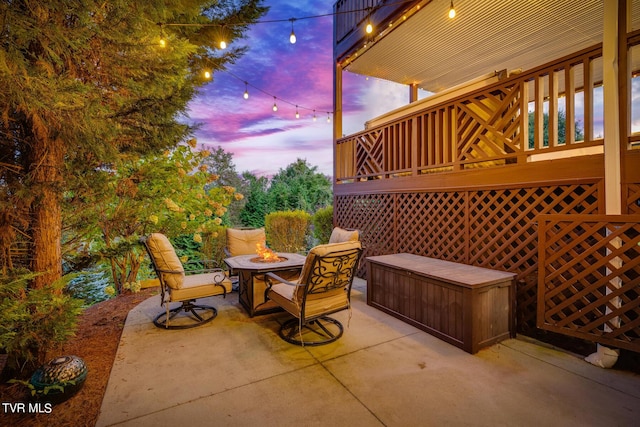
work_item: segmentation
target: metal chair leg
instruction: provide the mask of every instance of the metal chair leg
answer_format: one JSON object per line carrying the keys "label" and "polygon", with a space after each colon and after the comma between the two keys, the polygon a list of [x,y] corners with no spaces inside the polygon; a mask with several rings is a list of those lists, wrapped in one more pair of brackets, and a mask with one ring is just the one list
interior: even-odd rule
{"label": "metal chair leg", "polygon": [[[202,325],[211,321],[217,316],[217,309],[211,306],[194,304],[193,301],[184,301],[181,305],[168,311],[169,315],[164,312],[159,314],[153,321],[154,325],[160,328],[167,329],[187,329]],[[189,318],[195,318],[196,322],[185,323],[171,324],[171,322],[180,312],[184,312],[190,314]],[[205,314],[210,313],[209,316]]]}
{"label": "metal chair leg", "polygon": [[328,316],[323,316],[303,324],[301,331],[299,319],[295,318],[289,320],[283,323],[279,331],[280,337],[291,344],[303,346],[318,346],[328,344],[335,341],[341,337],[344,330],[342,325],[339,321]]}

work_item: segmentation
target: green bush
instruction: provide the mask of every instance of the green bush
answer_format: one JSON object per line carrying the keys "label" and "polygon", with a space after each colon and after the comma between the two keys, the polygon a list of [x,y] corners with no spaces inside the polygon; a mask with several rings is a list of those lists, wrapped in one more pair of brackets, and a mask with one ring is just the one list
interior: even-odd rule
{"label": "green bush", "polygon": [[200,270],[205,267],[197,261],[202,260],[201,251],[201,237],[198,239],[195,238],[195,234],[190,234],[188,235],[181,235],[170,239],[173,245],[177,255],[180,259],[186,271],[195,270]]}
{"label": "green bush", "polygon": [[216,226],[202,234],[202,241],[201,252],[203,256],[203,259],[214,261],[216,267],[225,268],[224,259],[226,256],[224,252],[224,248],[226,245],[226,231],[227,227],[223,226]]}
{"label": "green bush", "polygon": [[23,270],[9,275],[0,275],[0,353],[8,354],[7,365],[12,374],[23,375],[45,362],[47,351],[55,349],[55,346],[61,344],[74,335],[79,315],[82,311],[82,301],[71,297],[62,291],[67,282],[64,278],[41,289],[29,289],[26,284],[37,275]]}
{"label": "green bush", "polygon": [[265,230],[269,247],[278,252],[284,252],[297,253],[306,251],[306,238],[310,225],[311,215],[305,211],[298,210],[294,211],[283,211],[273,212],[265,216]]}
{"label": "green bush", "polygon": [[313,229],[313,233],[314,237],[318,240],[320,244],[324,244],[328,243],[330,237],[333,229],[333,206],[327,206],[327,207],[318,209],[312,217]]}
{"label": "green bush", "polygon": [[[206,268],[224,267],[224,248],[226,245],[226,227],[221,225],[208,226],[205,230],[189,235],[183,235],[170,239],[186,271],[199,270]],[[202,261],[214,261],[211,263]]]}

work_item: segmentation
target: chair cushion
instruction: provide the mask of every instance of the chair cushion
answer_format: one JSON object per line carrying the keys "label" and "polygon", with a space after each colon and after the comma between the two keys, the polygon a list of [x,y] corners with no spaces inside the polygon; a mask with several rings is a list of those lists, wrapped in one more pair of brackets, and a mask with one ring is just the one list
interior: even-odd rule
{"label": "chair cushion", "polygon": [[228,228],[226,232],[227,238],[227,243],[226,241],[227,248],[231,256],[256,254],[256,244],[259,243],[265,244],[266,240],[266,236],[264,228],[244,230],[238,229]]}
{"label": "chair cushion", "polygon": [[158,269],[172,271],[172,273],[160,273],[166,285],[172,289],[180,289],[183,285],[185,275],[183,267],[172,245],[168,239],[164,234],[156,233],[152,233],[147,240],[147,245]]}
{"label": "chair cushion", "polygon": [[[346,290],[342,289],[338,289],[326,294],[321,298],[307,299],[305,307],[305,319],[311,318],[320,315],[348,308],[349,304]],[[301,314],[301,300],[295,296],[302,288],[281,283],[278,283],[273,285],[269,293],[269,298],[278,304],[288,312],[296,317],[300,318]]]}
{"label": "chair cushion", "polygon": [[330,244],[335,243],[347,242],[352,241],[359,241],[359,234],[358,230],[350,231],[339,227],[335,227],[332,231],[329,241]]}
{"label": "chair cushion", "polygon": [[[171,297],[171,301],[181,301],[195,299],[227,293],[231,292],[232,284],[224,272],[220,272],[197,274],[185,276],[182,287],[178,289],[171,289],[170,293]],[[221,286],[215,286],[218,281]]]}

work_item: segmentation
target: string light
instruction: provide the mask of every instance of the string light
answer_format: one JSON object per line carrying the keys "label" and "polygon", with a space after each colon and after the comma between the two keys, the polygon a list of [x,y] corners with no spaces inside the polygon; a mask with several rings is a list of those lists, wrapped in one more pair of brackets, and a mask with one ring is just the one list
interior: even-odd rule
{"label": "string light", "polygon": [[315,122],[317,119],[316,113],[314,109],[313,111],[313,121]]}
{"label": "string light", "polygon": [[452,19],[456,16],[456,12],[453,4],[453,0],[451,0],[450,7],[448,14],[448,16],[451,20]]}
{"label": "string light", "polygon": [[205,70],[204,73],[204,78],[208,80],[211,79],[211,72],[209,70]]}
{"label": "string light", "polygon": [[291,30],[290,37],[289,39],[291,44],[295,44],[297,40],[294,30],[293,26],[295,19],[296,18],[292,18],[290,19],[291,23]]}
{"label": "string light", "polygon": [[[314,122],[316,119],[316,110],[283,99],[256,86],[243,79],[235,74],[228,70],[220,70],[220,71],[228,74],[241,82],[245,84],[245,90],[243,96],[247,100],[249,96],[248,91],[248,87],[250,86],[258,91],[263,93],[268,96],[273,97],[274,102],[272,108],[274,112],[278,110],[278,103],[284,103],[290,105],[295,108],[295,118],[299,118],[301,110],[313,111],[314,115]],[[328,116],[334,113],[332,112],[328,112]]]}
{"label": "string light", "polygon": [[327,123],[330,123],[331,121],[330,117],[330,113],[328,111],[327,114]]}
{"label": "string light", "polygon": [[[378,5],[374,7],[369,7],[336,12],[285,19],[261,20],[253,22],[237,22],[232,24],[198,23],[175,23],[159,22],[158,24],[161,28],[164,26],[191,27],[215,27],[236,26],[245,26],[257,24],[262,24],[279,23],[289,21],[292,23],[292,29],[289,40],[292,44],[296,42],[297,38],[293,29],[293,25],[294,21],[321,18],[367,11],[368,15],[368,22],[366,28],[367,35],[373,33],[373,25],[371,21],[371,13],[379,8],[396,6],[411,3],[416,0],[399,0],[397,1],[391,1],[387,3]],[[226,41],[222,40],[219,44],[222,49],[226,49]],[[420,9],[419,4],[416,9]],[[452,5],[451,10],[454,10]]]}

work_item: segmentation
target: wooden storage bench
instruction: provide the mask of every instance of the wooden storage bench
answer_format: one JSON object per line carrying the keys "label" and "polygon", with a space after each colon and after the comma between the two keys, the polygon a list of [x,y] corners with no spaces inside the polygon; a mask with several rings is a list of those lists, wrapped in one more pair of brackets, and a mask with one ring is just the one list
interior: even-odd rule
{"label": "wooden storage bench", "polygon": [[515,274],[446,261],[405,253],[367,257],[367,303],[464,350],[472,354],[485,347],[515,335],[514,305],[515,301]]}

